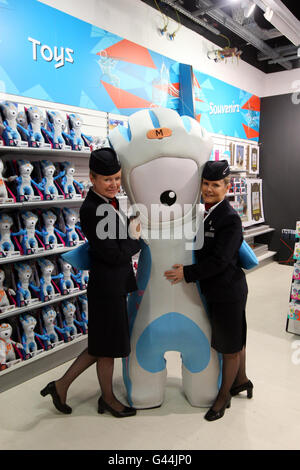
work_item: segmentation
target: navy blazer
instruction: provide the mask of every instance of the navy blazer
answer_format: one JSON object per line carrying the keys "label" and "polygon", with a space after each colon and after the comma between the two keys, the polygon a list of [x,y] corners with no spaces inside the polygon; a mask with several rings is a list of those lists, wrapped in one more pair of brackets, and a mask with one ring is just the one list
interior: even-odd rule
{"label": "navy blazer", "polygon": [[[111,227],[107,238],[102,239],[97,236],[97,229],[101,228],[101,221],[107,220],[107,214],[103,209],[102,212],[100,206],[108,203],[91,189],[90,189],[80,209],[80,216],[81,228],[89,243],[90,247],[91,268],[89,278],[89,290],[93,289],[97,293],[102,296],[120,295],[124,295],[137,289],[135,277],[132,264],[132,256],[138,252],[141,248],[139,240],[129,238],[128,231],[128,225],[129,221],[124,213],[121,213],[122,218],[115,212],[112,206],[108,207],[114,215],[112,220],[116,223]],[[100,209],[101,215],[96,215],[97,208]]]}
{"label": "navy blazer", "polygon": [[233,302],[241,300],[247,294],[248,290],[244,272],[239,265],[239,249],[243,241],[242,225],[240,217],[225,198],[207,217],[204,222],[204,242],[203,247],[195,252],[196,263],[188,266],[184,266],[184,277],[187,282],[194,282],[199,281],[201,291],[209,302]]}

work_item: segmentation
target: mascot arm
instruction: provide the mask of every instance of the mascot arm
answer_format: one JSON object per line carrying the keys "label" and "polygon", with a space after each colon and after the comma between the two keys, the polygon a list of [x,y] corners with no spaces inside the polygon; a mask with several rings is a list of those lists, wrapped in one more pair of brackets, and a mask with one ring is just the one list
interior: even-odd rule
{"label": "mascot arm", "polygon": [[[187,282],[194,282],[213,277],[225,271],[236,255],[241,245],[241,235],[242,231],[241,226],[241,221],[239,217],[234,215],[226,218],[219,230],[216,230],[215,237],[215,246],[213,252],[207,256],[206,256],[201,259],[201,263],[187,266],[184,266],[184,277]],[[201,255],[201,249],[200,251],[200,257]]]}

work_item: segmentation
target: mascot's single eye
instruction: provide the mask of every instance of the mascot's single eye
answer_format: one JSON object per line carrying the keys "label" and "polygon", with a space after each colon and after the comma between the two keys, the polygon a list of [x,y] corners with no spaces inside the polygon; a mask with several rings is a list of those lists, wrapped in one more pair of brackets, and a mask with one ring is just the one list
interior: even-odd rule
{"label": "mascot's single eye", "polygon": [[162,193],[160,197],[160,200],[162,204],[170,206],[174,204],[175,203],[177,198],[176,193],[170,190],[167,190]]}

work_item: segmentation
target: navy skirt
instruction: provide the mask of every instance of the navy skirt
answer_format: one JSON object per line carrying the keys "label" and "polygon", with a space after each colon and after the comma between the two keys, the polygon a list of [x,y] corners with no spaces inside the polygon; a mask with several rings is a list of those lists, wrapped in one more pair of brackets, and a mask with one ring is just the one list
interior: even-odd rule
{"label": "navy skirt", "polygon": [[238,302],[209,302],[208,305],[209,314],[212,330],[211,346],[217,351],[224,354],[231,354],[241,351],[246,344],[247,328],[245,309],[247,298],[247,294]]}
{"label": "navy skirt", "polygon": [[99,288],[98,295],[93,288],[88,285],[87,293],[88,301],[88,350],[89,354],[98,357],[127,357],[130,352],[130,344],[129,329],[127,309],[127,295],[115,296],[105,296]]}

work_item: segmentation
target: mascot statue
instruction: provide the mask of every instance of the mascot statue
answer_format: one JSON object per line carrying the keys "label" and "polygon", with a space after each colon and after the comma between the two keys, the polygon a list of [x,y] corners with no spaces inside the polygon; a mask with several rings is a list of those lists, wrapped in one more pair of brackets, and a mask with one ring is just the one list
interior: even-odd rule
{"label": "mascot statue", "polygon": [[140,253],[137,272],[138,291],[131,294],[128,301],[128,310],[131,339],[131,353],[123,362],[123,374],[130,405],[140,409],[160,406],[163,402],[167,374],[165,352],[176,351],[181,352],[182,364],[182,382],[184,392],[191,406],[210,407],[218,392],[221,372],[219,354],[210,346],[211,332],[209,320],[196,284],[183,282],[173,285],[163,277],[164,272],[176,263],[188,265],[193,263],[193,249],[201,249],[203,242],[203,206],[200,202],[201,177],[203,166],[209,158],[213,144],[208,134],[195,119],[180,115],[172,109],[154,108],[136,112],[129,117],[128,128],[120,126],[115,128],[109,136],[110,145],[116,150],[122,166],[122,183],[131,204],[140,214],[142,237],[145,243]]}

